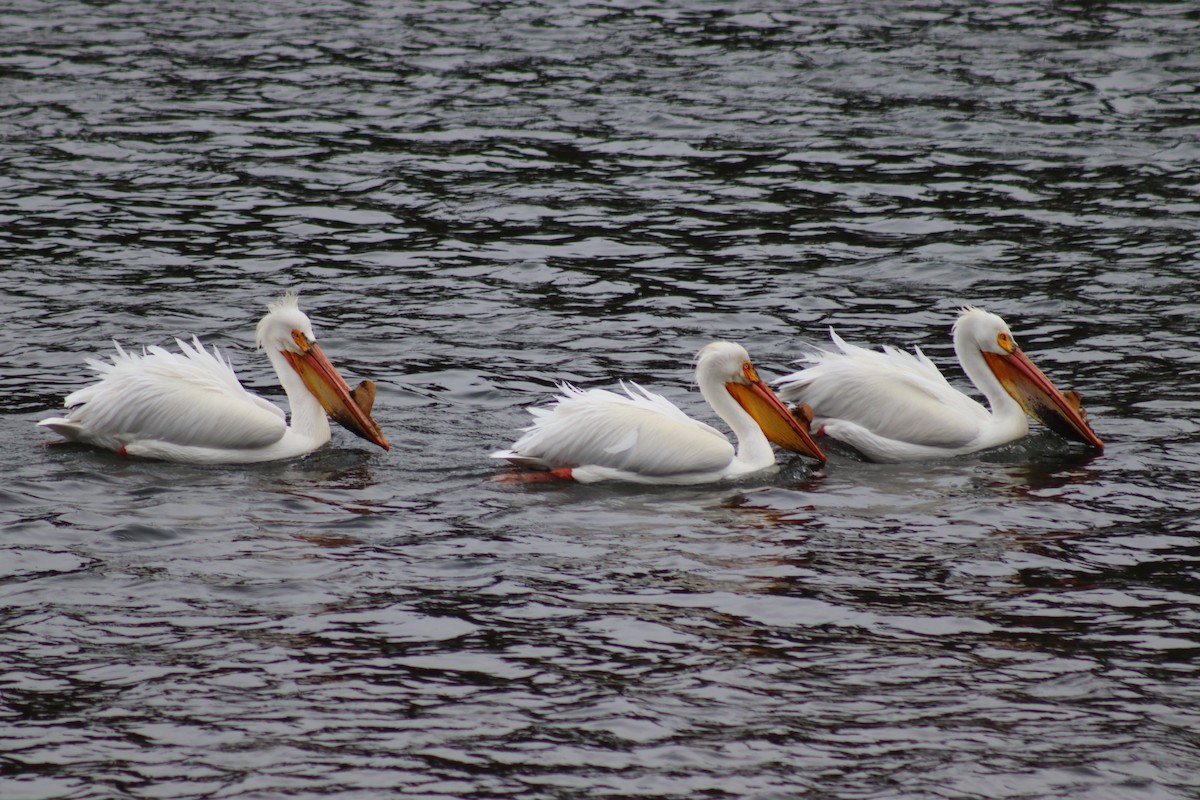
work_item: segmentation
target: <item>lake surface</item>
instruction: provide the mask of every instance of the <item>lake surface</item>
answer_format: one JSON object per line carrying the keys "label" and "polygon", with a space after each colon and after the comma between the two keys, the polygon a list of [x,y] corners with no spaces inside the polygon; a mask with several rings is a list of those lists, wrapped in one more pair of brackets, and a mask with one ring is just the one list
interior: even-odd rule
{"label": "lake surface", "polygon": [[[0,445],[0,794],[3,798],[1058,798],[1116,800],[1200,797],[1200,299],[1200,13],[1189,3],[545,2],[10,2],[0,12]],[[836,447],[822,470],[799,458],[739,483],[685,488],[499,484],[488,452],[508,445],[560,379],[591,388],[633,378],[714,424],[689,375],[693,353],[714,338],[743,342],[766,378],[780,377],[833,326],[852,343],[918,345],[964,390],[948,336],[957,308],[969,302],[1005,316],[1025,350],[1059,386],[1078,389],[1107,448],[1099,455],[1034,426],[1027,439],[986,453],[928,464],[871,465]],[[196,334],[225,351],[247,386],[281,402],[274,375],[252,340],[263,305],[296,287],[329,355],[351,381],[374,377],[389,454],[336,429],[331,444],[303,460],[246,467],[193,467],[140,461],[51,441],[35,424],[90,378],[86,357]]]}

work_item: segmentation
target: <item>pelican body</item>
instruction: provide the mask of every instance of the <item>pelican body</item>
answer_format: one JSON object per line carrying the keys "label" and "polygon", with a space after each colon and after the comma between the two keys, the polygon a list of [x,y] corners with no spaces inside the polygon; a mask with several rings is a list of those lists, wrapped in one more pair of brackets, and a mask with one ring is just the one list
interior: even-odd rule
{"label": "pelican body", "polygon": [[776,381],[781,399],[810,407],[814,429],[853,447],[873,462],[896,462],[942,458],[991,448],[1026,436],[1030,415],[1064,437],[1101,449],[1104,445],[1089,426],[1076,393],[1062,394],[1019,348],[1007,324],[1000,317],[977,308],[963,308],[952,329],[956,355],[966,375],[988,400],[989,409],[950,386],[936,366],[916,347],[913,354],[888,346],[877,352],[849,344],[830,331],[836,351],[821,351],[806,360],[812,365]]}
{"label": "pelican body", "polygon": [[651,484],[697,484],[733,478],[773,467],[776,458],[770,442],[825,462],[825,457],[810,437],[806,426],[793,416],[757,374],[744,347],[733,343],[717,342],[705,346],[696,357],[696,379],[702,396],[735,433],[736,448],[721,431],[691,418],[665,398],[634,384],[622,384],[623,394],[601,389],[581,390],[564,383],[553,407],[530,409],[535,421],[510,449],[491,454],[520,466],[551,471],[585,484],[608,479]]}
{"label": "pelican body", "polygon": [[313,451],[329,441],[331,433],[326,412],[350,431],[388,450],[389,445],[370,414],[374,385],[367,382],[352,391],[318,346],[310,320],[299,308],[296,295],[290,292],[269,307],[257,328],[257,346],[266,352],[288,397],[291,415],[290,424],[280,408],[243,388],[231,367],[215,347],[208,352],[194,336],[190,344],[177,339],[179,354],[151,345],[141,355],[128,353],[118,343],[110,362],[89,358],[87,364],[101,376],[100,380],[66,396],[67,416],[49,418],[38,422],[69,440],[134,456],[189,463],[249,463],[291,458]]}

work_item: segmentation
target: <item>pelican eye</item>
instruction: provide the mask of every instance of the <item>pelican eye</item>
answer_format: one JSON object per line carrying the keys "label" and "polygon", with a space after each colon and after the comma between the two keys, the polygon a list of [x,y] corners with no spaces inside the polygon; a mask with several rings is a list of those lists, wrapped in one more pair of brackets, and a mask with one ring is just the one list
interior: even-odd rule
{"label": "pelican eye", "polygon": [[303,332],[298,329],[293,329],[291,332],[291,337],[299,349],[301,353],[307,353],[311,348],[311,343],[307,336]]}
{"label": "pelican eye", "polygon": [[745,378],[751,382],[756,384],[760,380],[754,367],[750,361],[744,361],[742,364],[741,370]]}
{"label": "pelican eye", "polygon": [[1011,353],[1015,347],[1015,343],[1010,334],[1002,330],[997,336],[997,344],[1005,353]]}

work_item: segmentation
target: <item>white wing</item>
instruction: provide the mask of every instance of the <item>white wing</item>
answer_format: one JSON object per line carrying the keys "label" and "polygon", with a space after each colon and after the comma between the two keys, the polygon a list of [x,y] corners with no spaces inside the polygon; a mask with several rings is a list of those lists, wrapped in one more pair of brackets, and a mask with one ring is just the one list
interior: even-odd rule
{"label": "white wing", "polygon": [[626,395],[600,389],[584,390],[562,383],[561,394],[552,407],[530,409],[535,421],[510,450],[494,454],[522,464],[533,464],[549,468],[588,466],[599,466],[649,476],[664,476],[695,472],[718,471],[728,466],[734,458],[734,448],[725,436],[710,426],[692,419],[664,397],[652,393],[635,384],[622,385]]}
{"label": "white wing", "polygon": [[215,348],[209,354],[195,337],[190,345],[177,339],[181,354],[172,353],[159,347],[148,347],[142,355],[129,354],[116,343],[117,353],[107,362],[89,358],[88,363],[102,379],[67,396],[65,403],[70,409],[66,418],[47,419],[42,423],[71,439],[104,444],[156,439],[178,445],[230,449],[263,448],[278,441],[286,431],[285,415],[278,407],[244,390],[232,369]]}
{"label": "white wing", "polygon": [[812,407],[817,425],[822,420],[841,420],[853,422],[877,436],[901,442],[943,448],[961,447],[972,441],[988,418],[988,413],[983,406],[952,387],[932,362],[916,347],[914,355],[887,345],[875,351],[848,344],[831,330],[830,335],[838,351],[822,351],[806,359],[813,365],[777,380],[779,395],[787,402],[804,403]]}

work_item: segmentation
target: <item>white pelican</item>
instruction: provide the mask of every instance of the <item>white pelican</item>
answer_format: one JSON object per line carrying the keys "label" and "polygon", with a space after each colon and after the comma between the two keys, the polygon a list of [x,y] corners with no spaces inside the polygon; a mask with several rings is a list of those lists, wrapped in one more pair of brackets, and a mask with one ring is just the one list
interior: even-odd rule
{"label": "white pelican", "polygon": [[190,345],[177,339],[179,355],[152,345],[140,355],[128,353],[117,344],[111,363],[93,359],[86,361],[102,379],[66,396],[67,416],[47,418],[38,423],[71,440],[134,456],[192,463],[248,463],[290,458],[313,451],[328,442],[331,435],[326,411],[352,432],[388,450],[389,445],[369,412],[375,391],[369,381],[352,391],[318,346],[309,318],[299,309],[296,295],[290,292],[272,305],[257,326],[257,346],[266,352],[289,399],[291,423],[277,406],[243,389],[229,364],[214,347],[210,354],[195,337]]}
{"label": "white pelican", "polygon": [[492,457],[505,459],[517,465],[552,471],[555,475],[585,483],[609,479],[658,484],[696,484],[732,478],[774,466],[775,458],[770,442],[825,462],[825,457],[805,429],[758,376],[744,347],[730,342],[715,342],[703,347],[696,359],[696,378],[701,394],[733,431],[737,440],[736,451],[725,435],[708,425],[692,419],[668,400],[635,384],[622,384],[624,395],[601,389],[584,391],[563,383],[554,407],[530,409],[535,421],[509,450],[493,453]]}
{"label": "white pelican", "polygon": [[989,401],[990,410],[950,386],[935,365],[916,347],[914,355],[886,345],[881,352],[850,345],[830,330],[837,352],[823,351],[806,359],[813,365],[776,381],[781,398],[810,407],[813,425],[819,432],[850,445],[875,462],[897,462],[947,457],[997,446],[1024,436],[1028,430],[1028,414],[1067,438],[1103,449],[1103,443],[1087,424],[1077,393],[1062,394],[1018,347],[1007,324],[997,315],[966,306],[953,326],[955,351],[964,372]]}

